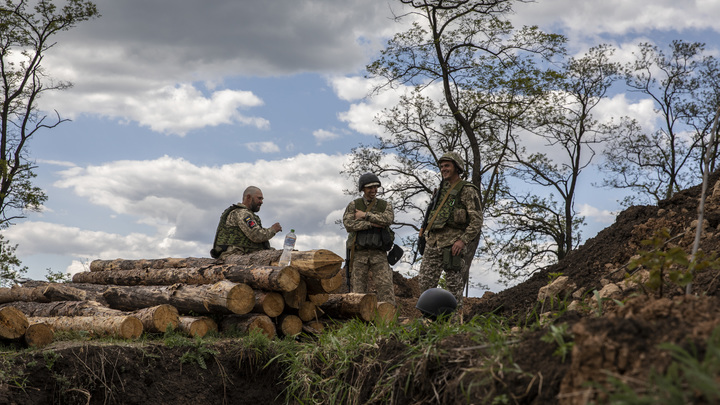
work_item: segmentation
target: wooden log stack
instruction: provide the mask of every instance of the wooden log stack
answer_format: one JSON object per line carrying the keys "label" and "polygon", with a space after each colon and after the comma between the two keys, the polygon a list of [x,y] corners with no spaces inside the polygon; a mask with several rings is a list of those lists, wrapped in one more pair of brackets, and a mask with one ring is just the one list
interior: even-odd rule
{"label": "wooden log stack", "polygon": [[89,271],[75,274],[71,283],[47,283],[34,281],[9,288],[0,288],[0,339],[9,340],[24,339],[28,345],[42,346],[51,342],[54,331],[81,330],[98,335],[110,335],[130,339],[138,338],[142,332],[161,333],[170,330],[179,330],[191,336],[203,336],[211,332],[244,334],[256,329],[269,337],[296,335],[300,333],[320,333],[327,318],[341,319],[358,318],[367,322],[376,318],[392,319],[396,308],[386,303],[378,303],[374,294],[341,293],[345,283],[341,257],[328,250],[293,251],[290,266],[277,266],[281,251],[272,249],[245,255],[232,256],[224,260],[201,258],[170,258],[146,260],[96,260],[90,263]]}

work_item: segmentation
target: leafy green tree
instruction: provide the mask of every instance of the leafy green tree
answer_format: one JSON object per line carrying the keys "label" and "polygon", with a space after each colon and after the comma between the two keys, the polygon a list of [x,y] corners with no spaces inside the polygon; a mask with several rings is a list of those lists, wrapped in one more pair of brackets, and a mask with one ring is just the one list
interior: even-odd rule
{"label": "leafy green tree", "polygon": [[[540,68],[539,61],[546,60],[563,51],[564,37],[541,32],[537,27],[514,28],[508,19],[514,1],[399,0],[407,12],[396,16],[397,20],[413,20],[411,28],[392,37],[378,59],[367,67],[368,75],[381,81],[374,91],[375,95],[388,88],[404,86],[412,89],[395,108],[384,111],[377,119],[389,135],[381,137],[377,145],[356,148],[353,152],[354,159],[345,171],[353,176],[368,169],[398,176],[398,189],[386,190],[398,211],[412,213],[417,220],[415,224],[404,224],[418,229],[421,215],[438,180],[437,159],[446,151],[453,150],[466,158],[466,177],[481,190],[481,203],[485,209],[496,202],[498,192],[505,189],[504,175],[509,147],[515,142],[510,123],[517,119],[541,92],[544,82],[556,75],[553,70]],[[468,247],[468,259],[473,258],[479,241]],[[433,99],[428,93],[438,87],[442,95],[440,99]]]}
{"label": "leafy green tree", "polygon": [[696,42],[691,43],[675,40],[669,45],[667,53],[657,46],[646,43],[640,44],[634,60],[625,67],[625,79],[629,90],[647,96],[653,101],[660,125],[657,129],[644,130],[635,123],[630,123],[623,133],[610,141],[604,153],[606,159],[601,168],[611,175],[603,183],[606,187],[627,189],[633,193],[621,203],[626,206],[638,203],[656,203],[699,181],[701,177],[703,152],[707,145],[707,139],[718,100],[717,93],[713,94],[717,89],[717,65],[714,58],[705,55],[704,44]]}
{"label": "leafy green tree", "polygon": [[0,287],[6,287],[11,285],[20,281],[27,272],[27,267],[21,265],[20,260],[16,257],[15,252],[17,245],[11,245],[0,233]]}
{"label": "leafy green tree", "polygon": [[[65,121],[56,111],[52,119],[38,108],[38,101],[44,92],[67,89],[72,85],[68,82],[54,81],[48,76],[42,64],[44,55],[56,44],[51,38],[57,33],[68,30],[80,22],[99,16],[95,4],[85,0],[66,0],[60,9],[50,0],[40,0],[31,2],[24,0],[5,0],[0,7],[0,229],[9,226],[13,220],[24,218],[27,210],[37,210],[47,199],[46,193],[32,183],[35,166],[28,156],[27,147],[30,140],[40,129],[51,129]],[[3,250],[3,277],[15,274],[6,267],[20,264],[14,256],[14,249],[5,244]]]}

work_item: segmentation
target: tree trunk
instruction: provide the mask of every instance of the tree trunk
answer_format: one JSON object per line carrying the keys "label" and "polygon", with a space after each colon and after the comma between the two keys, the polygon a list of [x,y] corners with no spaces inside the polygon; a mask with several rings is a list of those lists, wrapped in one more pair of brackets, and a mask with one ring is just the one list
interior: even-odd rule
{"label": "tree trunk", "polygon": [[114,336],[126,339],[136,339],[142,334],[143,330],[142,322],[137,317],[131,316],[80,316],[78,317],[32,317],[28,319],[32,324],[39,323],[45,323],[56,331],[87,331],[100,336]]}
{"label": "tree trunk", "polygon": [[175,330],[179,324],[179,317],[178,310],[171,305],[165,304],[144,308],[143,308],[133,312],[132,315],[138,318],[142,322],[145,332],[162,333],[166,332],[168,328]]}
{"label": "tree trunk", "polygon": [[49,302],[49,299],[43,295],[44,287],[28,287],[14,286],[10,288],[4,287],[0,288],[0,304],[19,301],[32,302]]}
{"label": "tree trunk", "polygon": [[54,337],[54,333],[51,327],[44,323],[35,323],[29,325],[23,337],[25,344],[30,347],[39,348],[46,346],[51,343]]}
{"label": "tree trunk", "polygon": [[29,325],[29,322],[25,314],[24,314],[18,309],[11,306],[0,309],[0,338],[9,339],[18,339],[24,335]]}
{"label": "tree trunk", "polygon": [[330,293],[335,291],[344,284],[344,279],[343,272],[337,272],[336,275],[330,278],[321,279],[315,278],[305,278],[307,286],[307,290],[309,294]]}
{"label": "tree trunk", "polygon": [[282,314],[277,320],[277,329],[279,333],[284,336],[293,336],[298,334],[302,332],[303,322],[298,316],[290,314]]}
{"label": "tree trunk", "polygon": [[224,280],[212,285],[190,285],[115,287],[109,288],[103,295],[110,307],[123,310],[133,310],[157,305],[166,304],[172,305],[181,313],[194,312],[200,314],[218,313],[223,314],[244,314],[251,311],[255,303],[255,295],[253,290],[245,284],[240,284]]}
{"label": "tree trunk", "polygon": [[86,316],[105,315],[120,316],[128,314],[118,310],[106,307],[95,301],[59,301],[55,302],[44,303],[32,302],[18,302],[11,304],[28,316],[35,317],[70,316]]}
{"label": "tree trunk", "polygon": [[309,301],[305,301],[301,303],[297,309],[291,308],[285,311],[286,313],[296,315],[303,321],[306,322],[315,319],[317,316],[317,309],[316,305]]}
{"label": "tree trunk", "polygon": [[95,260],[90,263],[90,272],[107,271],[147,269],[187,268],[209,266],[217,264],[217,260],[210,258],[173,258],[151,259],[128,260],[124,259],[106,260]]}
{"label": "tree trunk", "polygon": [[329,298],[329,294],[327,293],[323,293],[311,294],[309,291],[307,296],[308,300],[317,306],[319,306],[325,303]]}
{"label": "tree trunk", "polygon": [[276,331],[275,326],[272,321],[268,316],[259,314],[248,314],[244,315],[230,315],[223,317],[220,326],[221,331],[226,332],[236,331],[244,335],[249,334],[252,330],[257,329],[271,339],[276,336]]}
{"label": "tree trunk", "polygon": [[389,302],[383,302],[377,302],[377,313],[379,318],[387,322],[393,321],[397,313],[397,309],[396,306]]}
{"label": "tree trunk", "polygon": [[191,336],[196,337],[203,337],[210,332],[218,332],[218,327],[215,321],[208,317],[199,317],[181,316],[179,319],[179,329]]}
{"label": "tree trunk", "polygon": [[348,318],[358,317],[364,321],[368,321],[372,320],[375,314],[377,305],[377,299],[375,294],[347,293],[349,294],[331,294],[327,302],[320,307],[328,316],[347,319]]}
{"label": "tree trunk", "polygon": [[252,312],[265,314],[270,317],[276,317],[282,313],[285,306],[285,303],[282,294],[275,292],[255,291],[255,305]]}
{"label": "tree trunk", "polygon": [[290,308],[298,309],[302,303],[306,301],[307,295],[307,289],[305,279],[301,279],[297,288],[289,292],[286,292],[282,295],[285,301],[285,305]]}
{"label": "tree trunk", "polygon": [[291,291],[297,288],[300,281],[300,276],[297,270],[291,267],[255,266],[256,267],[235,265],[229,266],[225,273],[225,279],[235,282],[247,284],[255,289],[284,292]]}
{"label": "tree trunk", "polygon": [[289,291],[296,288],[299,278],[299,273],[292,267],[251,266],[239,265],[214,265],[209,267],[189,268],[137,269],[119,270],[110,270],[78,273],[73,276],[73,283],[83,283],[130,286],[143,285],[171,285],[180,283],[196,285],[201,284],[213,284],[223,280],[227,280],[239,283],[244,283],[254,288],[272,291]]}

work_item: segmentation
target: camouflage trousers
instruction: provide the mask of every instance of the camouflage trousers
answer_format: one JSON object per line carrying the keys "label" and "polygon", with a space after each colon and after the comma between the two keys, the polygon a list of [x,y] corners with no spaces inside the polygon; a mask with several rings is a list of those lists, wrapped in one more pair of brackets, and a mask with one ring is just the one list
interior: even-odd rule
{"label": "camouflage trousers", "polygon": [[378,302],[389,302],[395,305],[395,301],[394,288],[392,278],[392,271],[387,260],[387,256],[385,252],[381,250],[356,250],[353,254],[350,270],[351,286],[351,291],[357,293],[370,293],[368,284],[371,276],[377,291],[377,296]]}
{"label": "camouflage trousers", "polygon": [[424,252],[421,265],[419,272],[419,282],[422,293],[428,289],[437,287],[442,272],[445,271],[445,278],[447,286],[447,290],[451,292],[456,299],[459,307],[462,303],[465,284],[464,283],[463,270],[465,266],[465,262],[464,258],[466,251],[464,247],[459,256],[460,265],[459,268],[453,268],[444,263],[443,256],[444,250],[451,247],[441,248],[427,246]]}

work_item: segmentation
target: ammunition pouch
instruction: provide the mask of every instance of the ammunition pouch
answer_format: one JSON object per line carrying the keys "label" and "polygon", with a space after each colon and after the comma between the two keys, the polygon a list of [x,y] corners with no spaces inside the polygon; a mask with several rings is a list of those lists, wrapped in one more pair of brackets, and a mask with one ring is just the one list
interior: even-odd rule
{"label": "ammunition pouch", "polygon": [[452,246],[443,249],[443,259],[442,263],[444,269],[453,271],[457,271],[461,270],[462,266],[462,261],[463,257],[462,254],[458,255],[452,255]]}
{"label": "ammunition pouch", "polygon": [[210,254],[213,259],[218,259],[222,253],[226,251],[228,247],[228,245],[220,245],[214,247],[210,250]]}
{"label": "ammunition pouch", "polygon": [[376,249],[386,251],[392,249],[394,237],[387,228],[377,228],[373,227],[373,228],[357,232],[356,240],[355,242],[357,246],[363,249]]}

